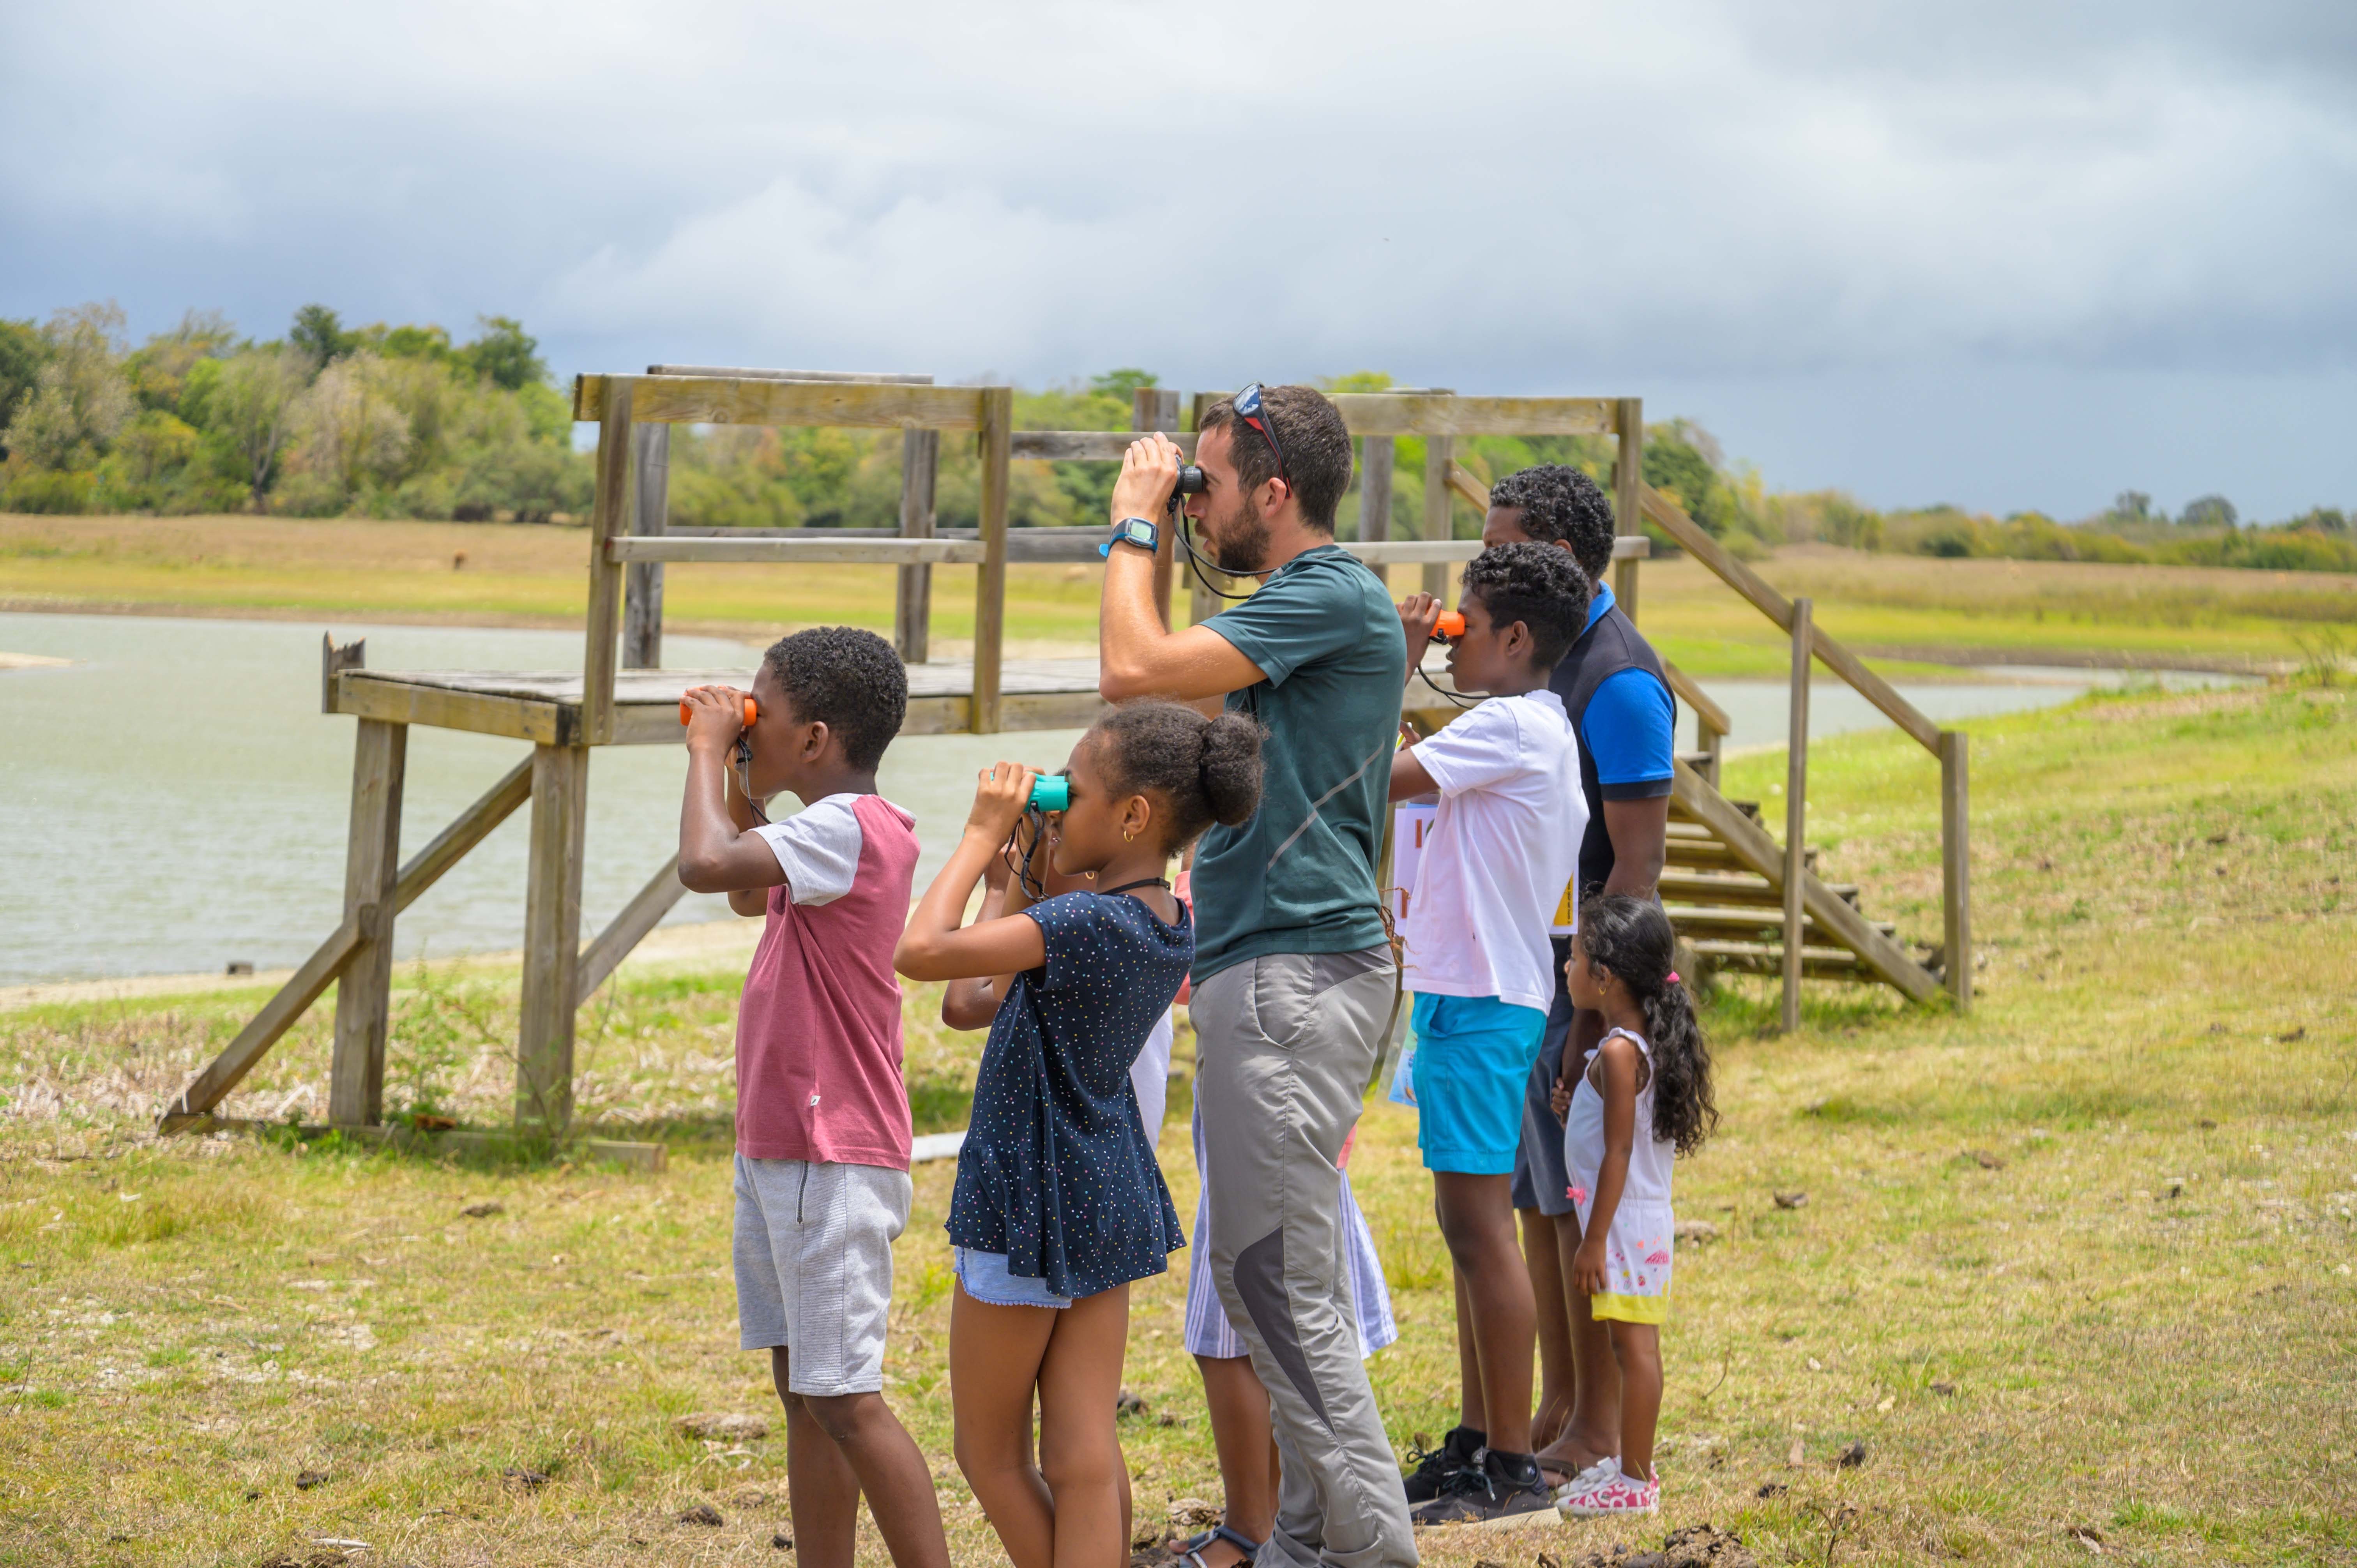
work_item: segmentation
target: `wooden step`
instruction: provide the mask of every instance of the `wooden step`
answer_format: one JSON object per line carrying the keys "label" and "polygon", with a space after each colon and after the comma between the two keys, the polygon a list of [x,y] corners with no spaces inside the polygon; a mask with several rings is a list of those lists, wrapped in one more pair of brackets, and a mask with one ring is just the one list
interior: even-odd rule
{"label": "wooden step", "polygon": [[[1728,800],[1728,804],[1757,823],[1760,820],[1760,804],[1755,800]],[[1696,820],[1682,806],[1674,801],[1670,812],[1670,822],[1694,823]]]}
{"label": "wooden step", "polygon": [[[1673,867],[1663,871],[1657,886],[1664,904],[1686,903],[1759,905],[1781,908],[1781,893],[1763,877],[1747,872],[1717,873]],[[1832,884],[1829,889],[1853,907],[1857,907],[1860,889],[1857,884]]]}
{"label": "wooden step", "polygon": [[[1665,908],[1674,928],[1683,934],[1738,939],[1763,937],[1771,927],[1781,936],[1781,914],[1758,908],[1669,906]],[[1803,941],[1831,939],[1813,918],[1804,918]],[[1883,936],[1895,938],[1895,922],[1869,921]]]}
{"label": "wooden step", "polygon": [[[1727,845],[1714,839],[1700,840],[1674,836],[1665,843],[1667,866],[1700,870],[1749,871]],[[1803,850],[1803,865],[1813,873],[1818,862],[1818,850],[1811,845]]]}
{"label": "wooden step", "polygon": [[[1782,951],[1781,943],[1761,943],[1705,939],[1690,944],[1699,959],[1718,968],[1741,972],[1773,975],[1781,973]],[[1841,948],[1803,945],[1803,971],[1805,977],[1849,980],[1871,980],[1875,977],[1850,950]]]}

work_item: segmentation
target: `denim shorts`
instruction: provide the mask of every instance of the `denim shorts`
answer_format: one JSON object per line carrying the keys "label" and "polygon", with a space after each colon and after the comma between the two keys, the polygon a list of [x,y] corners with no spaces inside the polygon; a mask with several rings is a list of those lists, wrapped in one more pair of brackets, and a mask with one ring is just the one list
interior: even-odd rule
{"label": "denim shorts", "polygon": [[968,1294],[984,1304],[1004,1306],[1025,1306],[1062,1309],[1073,1305],[1073,1298],[1059,1295],[1049,1291],[1041,1278],[1010,1274],[1007,1255],[953,1246],[953,1271]]}

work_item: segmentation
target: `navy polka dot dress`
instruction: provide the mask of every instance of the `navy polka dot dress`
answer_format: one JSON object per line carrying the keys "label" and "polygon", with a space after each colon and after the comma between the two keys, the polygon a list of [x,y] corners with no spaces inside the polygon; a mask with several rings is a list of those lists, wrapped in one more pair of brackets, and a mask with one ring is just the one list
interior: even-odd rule
{"label": "navy polka dot dress", "polygon": [[1136,1103],[1128,1072],[1154,1026],[1171,1004],[1194,958],[1192,918],[1182,907],[1179,924],[1165,924],[1137,898],[1072,891],[1023,910],[1041,927],[1047,954],[1042,967],[1018,975],[995,1017],[981,1061],[968,1133],[962,1149],[946,1230],[956,1246],[1006,1255],[1011,1274],[1041,1279],[1051,1293],[1077,1298],[1167,1271],[1167,1255],[1186,1242]]}

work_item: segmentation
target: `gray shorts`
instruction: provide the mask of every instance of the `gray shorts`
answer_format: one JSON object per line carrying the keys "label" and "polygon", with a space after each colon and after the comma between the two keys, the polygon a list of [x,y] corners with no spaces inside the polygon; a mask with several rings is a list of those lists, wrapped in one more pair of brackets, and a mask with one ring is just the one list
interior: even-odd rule
{"label": "gray shorts", "polygon": [[820,1396],[880,1391],[892,1279],[891,1244],[907,1225],[912,1197],[912,1180],[907,1171],[860,1165],[748,1158],[735,1156],[734,1261],[743,1349],[785,1347],[790,1350],[790,1392]]}
{"label": "gray shorts", "polygon": [[1522,1129],[1512,1179],[1512,1201],[1516,1209],[1536,1209],[1546,1216],[1556,1217],[1575,1212],[1564,1150],[1564,1123],[1552,1112],[1551,1096],[1573,1021],[1573,1010],[1561,977],[1570,939],[1559,937],[1553,939],[1556,988],[1542,1037],[1540,1053],[1526,1084]]}

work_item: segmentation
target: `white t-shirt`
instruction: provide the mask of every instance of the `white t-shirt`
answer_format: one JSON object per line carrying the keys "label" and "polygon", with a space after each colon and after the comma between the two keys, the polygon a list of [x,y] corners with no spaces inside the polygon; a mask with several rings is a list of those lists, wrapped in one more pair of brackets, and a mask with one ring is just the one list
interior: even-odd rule
{"label": "white t-shirt", "polygon": [[1149,1144],[1158,1138],[1167,1108],[1169,1070],[1174,1047],[1174,1025],[1171,1014],[1167,1010],[1152,1029],[1132,1068],[1130,1077]]}
{"label": "white t-shirt", "polygon": [[1406,941],[1404,984],[1411,992],[1468,997],[1494,996],[1508,1004],[1546,1010],[1555,993],[1549,928],[1566,883],[1574,875],[1587,814],[1580,782],[1577,743],[1559,696],[1544,689],[1520,696],[1491,698],[1415,746],[1415,755],[1438,788],[1441,804],[1424,845],[1403,930]]}
{"label": "white t-shirt", "polygon": [[803,907],[819,907],[841,897],[850,890],[856,875],[864,837],[854,806],[860,796],[845,791],[823,798],[785,821],[765,824],[753,830],[770,844],[786,877],[789,901]]}

